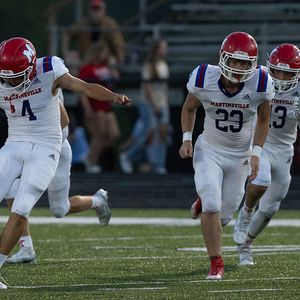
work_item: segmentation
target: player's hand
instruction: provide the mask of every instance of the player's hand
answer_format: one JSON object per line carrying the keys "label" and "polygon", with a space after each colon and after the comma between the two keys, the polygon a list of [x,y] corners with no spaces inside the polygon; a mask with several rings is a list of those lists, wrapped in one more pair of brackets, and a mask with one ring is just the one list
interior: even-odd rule
{"label": "player's hand", "polygon": [[297,119],[298,120],[300,120],[300,99],[299,97],[295,97],[294,100],[294,105],[293,103],[294,108],[295,116]]}
{"label": "player's hand", "polygon": [[259,168],[259,157],[257,156],[251,156],[250,165],[251,169],[251,173],[249,177],[250,182],[251,181],[255,179],[257,177]]}
{"label": "player's hand", "polygon": [[188,140],[183,142],[179,151],[179,154],[181,158],[186,159],[184,158],[189,158],[193,156],[193,148],[192,141],[188,141]]}
{"label": "player's hand", "polygon": [[113,102],[117,104],[123,105],[127,106],[131,104],[132,101],[125,95],[120,94],[116,94],[116,96]]}

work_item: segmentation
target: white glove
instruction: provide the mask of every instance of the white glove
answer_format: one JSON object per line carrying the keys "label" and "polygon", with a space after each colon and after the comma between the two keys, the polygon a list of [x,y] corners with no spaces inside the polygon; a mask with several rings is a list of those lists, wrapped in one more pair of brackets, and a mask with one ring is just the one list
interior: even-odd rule
{"label": "white glove", "polygon": [[293,103],[294,107],[295,116],[299,122],[300,120],[300,99],[299,97],[295,97],[294,100],[294,105]]}

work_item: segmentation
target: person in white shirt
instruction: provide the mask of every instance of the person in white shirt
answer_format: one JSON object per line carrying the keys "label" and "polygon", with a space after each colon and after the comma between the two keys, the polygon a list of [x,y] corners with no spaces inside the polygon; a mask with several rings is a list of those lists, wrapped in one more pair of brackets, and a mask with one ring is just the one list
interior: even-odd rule
{"label": "person in white shirt", "polygon": [[[270,74],[273,79],[276,93],[272,103],[271,119],[269,132],[261,154],[260,167],[257,178],[248,183],[244,205],[240,210],[234,229],[233,237],[238,246],[239,257],[241,265],[253,265],[254,261],[252,255],[252,246],[255,239],[263,230],[267,225],[273,216],[278,210],[282,201],[286,196],[290,185],[291,179],[290,170],[293,159],[294,150],[293,145],[296,140],[297,134],[297,126],[300,120],[299,106],[300,86],[299,82],[300,74],[300,51],[296,45],[285,43],[276,47],[271,53],[267,62],[267,66]],[[259,201],[258,209],[254,214],[254,209]]]}
{"label": "person in white shirt", "polygon": [[[244,186],[247,176],[254,180],[258,171],[260,153],[269,129],[270,102],[274,95],[274,89],[272,80],[265,68],[257,68],[258,49],[255,39],[247,33],[241,32],[230,33],[224,40],[220,50],[219,66],[201,64],[191,73],[187,86],[189,92],[182,108],[181,120],[183,135],[183,140],[179,153],[182,158],[188,158],[193,156],[194,176],[196,190],[199,197],[197,201],[201,203],[202,208],[201,219],[201,226],[204,240],[211,263],[210,269],[206,279],[215,280],[222,279],[224,272],[224,262],[222,258],[222,227],[229,223],[234,213],[239,207],[244,191]],[[192,137],[196,111],[202,103],[205,111],[204,131],[197,139],[193,152]],[[257,124],[254,135],[253,147],[251,153],[252,123],[257,113]],[[201,211],[197,211],[198,217]]]}
{"label": "person in white shirt", "polygon": [[[68,89],[75,92],[81,93],[99,100],[103,99],[127,106],[130,102],[127,96],[114,93],[99,85],[87,83],[71,75],[61,59],[55,56],[51,57],[47,56],[37,59],[35,48],[31,42],[21,37],[14,37],[2,42],[0,46],[0,107],[5,111],[8,121],[8,139],[0,151],[0,166],[1,170],[0,177],[0,200],[2,201],[9,191],[14,181],[20,177],[20,184],[7,222],[1,234],[0,249],[0,267],[4,264],[10,252],[19,239],[27,222],[28,217],[33,207],[49,185],[55,173],[58,163],[62,145],[62,128],[60,111],[61,107],[58,95],[58,88]],[[1,283],[0,288],[8,288],[5,284]]]}

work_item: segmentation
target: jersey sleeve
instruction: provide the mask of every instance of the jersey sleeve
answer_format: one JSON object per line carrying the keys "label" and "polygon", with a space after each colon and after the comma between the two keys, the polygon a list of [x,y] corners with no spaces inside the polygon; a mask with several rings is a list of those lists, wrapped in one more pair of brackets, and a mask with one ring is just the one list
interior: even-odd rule
{"label": "jersey sleeve", "polygon": [[274,84],[272,78],[268,73],[268,71],[266,67],[264,66],[260,66],[258,70],[259,74],[258,72],[257,92],[260,93],[261,93],[263,100],[268,101],[270,101],[274,98],[275,94]]}
{"label": "jersey sleeve", "polygon": [[202,90],[204,87],[206,73],[208,66],[207,64],[202,64],[193,70],[189,77],[188,83],[187,84],[187,88],[190,93],[194,95],[195,95],[196,91],[197,91],[198,94],[201,88]]}
{"label": "jersey sleeve", "polygon": [[197,73],[199,69],[199,66],[197,67],[190,73],[189,78],[189,79],[186,85],[187,89],[189,92],[190,93],[194,95],[195,93],[195,82]]}
{"label": "jersey sleeve", "polygon": [[56,56],[53,56],[52,59],[52,65],[55,77],[55,80],[65,74],[69,72],[68,68],[65,66],[64,61],[60,58]]}
{"label": "jersey sleeve", "polygon": [[275,96],[274,82],[273,81],[270,75],[268,73],[268,80],[267,87],[265,95],[266,100],[271,101]]}

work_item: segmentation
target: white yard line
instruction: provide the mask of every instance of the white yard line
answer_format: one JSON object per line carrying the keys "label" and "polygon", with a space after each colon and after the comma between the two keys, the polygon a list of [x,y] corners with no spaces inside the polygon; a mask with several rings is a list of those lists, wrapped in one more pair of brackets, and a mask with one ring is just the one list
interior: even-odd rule
{"label": "white yard line", "polygon": [[[259,245],[255,246],[254,244],[252,251],[253,249],[253,252],[272,252],[293,251],[299,251],[300,249],[300,245]],[[177,248],[178,251],[188,251],[203,252],[207,253],[207,249],[204,247],[188,247],[184,248]],[[223,252],[235,252],[237,251],[237,247],[235,246],[223,246],[222,249]]]}
{"label": "white yard line", "polygon": [[[162,239],[166,240],[189,239],[187,240],[196,239],[203,240],[202,234],[198,233],[200,234],[192,235],[171,235],[141,236],[130,236],[110,237],[88,238],[66,239],[38,239],[35,241],[41,243],[58,242],[56,243],[66,242],[70,243],[75,242],[75,243],[82,242],[95,242],[100,241],[98,242],[107,241],[129,241],[150,239],[153,240],[162,240]],[[268,233],[268,237],[281,236],[279,237],[288,236],[293,236],[294,238],[294,233]],[[223,234],[222,237],[225,238],[231,238],[232,240],[232,234]]]}
{"label": "white yard line", "polygon": [[164,289],[167,287],[135,287],[125,288],[121,287],[105,288],[101,288],[103,286],[120,286],[125,285],[123,286],[134,285],[152,285],[152,284],[156,285],[165,284],[165,282],[149,282],[141,281],[139,282],[124,282],[110,283],[88,284],[79,284],[59,285],[47,285],[27,286],[9,286],[9,288],[24,289],[31,289],[52,288],[59,288],[86,287],[100,287],[100,291],[101,290],[114,290],[135,289],[150,289],[148,290],[157,289]]}
{"label": "white yard line", "polygon": [[228,293],[245,292],[268,292],[283,291],[283,289],[233,289],[231,290],[211,290],[207,292],[212,293]]}
{"label": "white yard line", "polygon": [[138,288],[101,288],[97,290],[102,291],[116,291],[131,290],[131,291],[134,290],[160,290],[167,289],[167,287],[138,287],[140,288],[136,287]]}
{"label": "white yard line", "polygon": [[[102,260],[104,261],[115,260],[113,261],[124,260],[162,260],[177,259],[175,260],[181,259],[185,260],[190,259],[203,259],[207,260],[207,256],[204,252],[202,256],[201,254],[203,253],[195,253],[195,255],[191,255],[187,256],[185,255],[180,257],[176,256],[177,257],[171,256],[132,256],[106,257],[98,258],[100,257],[88,258],[70,258],[62,259],[54,258],[40,259],[37,261],[44,262],[42,261],[49,262],[72,262]],[[295,254],[295,252],[293,252],[285,250],[286,251],[276,252],[257,253],[254,255],[259,256],[282,255]],[[237,254],[224,254],[223,257],[226,258],[233,257],[237,257]]]}
{"label": "white yard line", "polygon": [[[154,225],[177,226],[195,226],[199,225],[199,220],[195,220],[184,218],[150,218],[144,217],[140,218],[136,217],[113,217],[110,222],[110,225]],[[29,220],[31,224],[59,224],[80,225],[99,224],[97,218],[93,217],[72,217],[68,216],[63,218],[45,217],[30,217]],[[292,227],[300,227],[300,219],[272,219],[268,225],[268,227],[281,227],[285,226]],[[0,223],[6,223],[7,217],[2,216],[0,219]],[[236,220],[232,220],[229,225],[233,226]]]}
{"label": "white yard line", "polygon": [[[203,283],[213,283],[216,281],[209,281],[205,279],[199,280],[181,280],[179,281],[175,279],[164,279],[164,278],[158,281],[139,281],[125,282],[103,283],[98,283],[90,284],[92,283],[80,284],[58,285],[47,285],[25,286],[9,286],[9,288],[20,289],[31,289],[54,288],[61,288],[84,287],[98,287],[102,290],[147,290],[166,289],[169,288],[164,286],[154,287],[148,285],[164,285],[168,283],[173,283],[187,284],[196,283],[194,284]],[[283,277],[271,278],[267,277],[265,278],[259,278],[237,279],[224,279],[220,282],[245,282],[268,281],[272,280],[273,281],[300,280],[300,277]],[[228,292],[236,292],[259,291],[278,291],[284,289],[236,289],[232,290],[212,290],[208,292],[214,293]],[[136,286],[134,287],[119,287],[121,286]],[[138,285],[145,285],[141,287],[135,287]]]}

